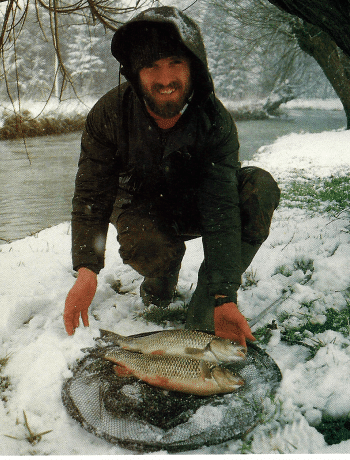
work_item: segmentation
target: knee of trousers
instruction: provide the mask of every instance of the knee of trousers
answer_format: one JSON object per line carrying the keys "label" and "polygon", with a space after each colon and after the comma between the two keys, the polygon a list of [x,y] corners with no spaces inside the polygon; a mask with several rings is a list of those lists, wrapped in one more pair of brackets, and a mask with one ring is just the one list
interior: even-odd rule
{"label": "knee of trousers", "polygon": [[146,217],[123,214],[117,219],[116,226],[118,232],[119,252],[124,263],[129,265],[144,277],[154,278],[171,275],[178,269],[185,252],[185,246],[184,241],[175,236],[161,231],[158,226],[156,220],[151,217]]}
{"label": "knee of trousers", "polygon": [[268,237],[273,213],[278,205],[280,197],[280,189],[270,173],[260,168],[249,166],[241,169],[238,174],[239,190],[241,218],[242,232],[242,240],[252,244],[261,244]]}

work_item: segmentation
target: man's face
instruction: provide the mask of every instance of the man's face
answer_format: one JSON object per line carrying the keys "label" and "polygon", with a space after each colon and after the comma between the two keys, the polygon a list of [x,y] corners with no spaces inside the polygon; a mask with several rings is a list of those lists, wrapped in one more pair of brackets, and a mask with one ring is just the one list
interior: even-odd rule
{"label": "man's face", "polygon": [[172,57],[163,58],[152,63],[149,67],[145,67],[141,69],[139,75],[141,90],[149,108],[156,114],[164,118],[171,118],[178,114],[184,106],[192,90],[191,87],[190,62],[188,58],[172,56]]}

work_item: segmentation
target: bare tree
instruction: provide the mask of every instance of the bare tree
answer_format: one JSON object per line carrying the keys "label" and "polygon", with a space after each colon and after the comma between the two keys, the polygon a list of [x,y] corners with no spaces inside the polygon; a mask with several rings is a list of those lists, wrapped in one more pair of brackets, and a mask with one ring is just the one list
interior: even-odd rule
{"label": "bare tree", "polygon": [[312,24],[317,26],[331,37],[341,50],[350,57],[350,0],[267,0],[272,4],[278,7],[282,10],[292,15],[295,15],[304,20]]}
{"label": "bare tree", "polygon": [[[5,83],[10,100],[20,99],[20,84],[17,67],[20,57],[17,52],[17,45],[20,36],[23,32],[30,12],[34,10],[37,23],[37,33],[42,35],[43,40],[50,43],[56,57],[56,74],[52,81],[51,95],[56,87],[57,91],[58,73],[61,77],[58,97],[62,96],[63,89],[68,85],[75,91],[73,81],[62,53],[61,38],[63,31],[71,24],[91,26],[101,23],[106,30],[115,30],[132,13],[142,7],[153,4],[152,0],[135,0],[128,6],[119,1],[105,0],[24,0],[23,4],[16,0],[0,0],[0,3],[8,3],[3,11],[3,19],[0,31],[0,54],[2,62],[2,73],[0,77]],[[11,55],[17,76],[17,87],[15,94],[8,80],[7,55]]]}
{"label": "bare tree", "polygon": [[298,41],[300,48],[314,58],[320,66],[341,101],[343,105],[347,120],[347,129],[350,129],[350,58],[345,54],[341,50],[332,39],[329,34],[325,32],[319,27],[302,20],[297,20],[293,26],[293,30]]}
{"label": "bare tree", "polygon": [[[337,45],[331,36],[319,27],[290,14],[283,10],[273,6],[271,0],[236,0],[230,3],[232,13],[239,22],[250,31],[251,37],[246,40],[245,52],[250,43],[250,49],[254,51],[259,46],[262,53],[268,55],[268,60],[274,64],[274,74],[276,86],[281,88],[284,94],[286,89],[281,84],[286,78],[290,79],[291,71],[306,73],[307,69],[300,66],[301,52],[306,53],[316,61],[342,102],[347,119],[347,128],[350,129],[350,71],[350,59]],[[273,60],[273,51],[280,56],[279,62]],[[328,0],[324,0],[326,7],[323,12],[327,12]],[[311,4],[311,0],[306,0],[306,4]],[[238,34],[241,29],[237,29]]]}
{"label": "bare tree", "polygon": [[[257,96],[263,97],[272,92],[274,93],[274,101],[277,102],[277,92],[281,94],[280,103],[297,96],[311,89],[314,84],[315,79],[319,80],[322,73],[315,62],[301,50],[293,30],[294,18],[288,14],[272,5],[266,0],[236,0],[232,3],[225,0],[211,0],[212,10],[211,15],[207,21],[212,20],[211,28],[206,27],[214,38],[215,46],[211,51],[216,61],[216,54],[219,58],[226,57],[228,70],[230,63],[233,68],[227,78],[234,79],[236,69],[243,80],[255,82]],[[220,21],[214,22],[220,16]]]}

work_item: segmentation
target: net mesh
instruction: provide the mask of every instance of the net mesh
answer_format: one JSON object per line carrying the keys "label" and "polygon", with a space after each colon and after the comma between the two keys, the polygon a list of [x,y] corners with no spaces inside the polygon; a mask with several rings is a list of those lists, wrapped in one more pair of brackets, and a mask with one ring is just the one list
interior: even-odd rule
{"label": "net mesh", "polygon": [[263,409],[263,401],[274,394],[281,379],[281,374],[278,367],[268,354],[254,344],[249,344],[246,361],[224,366],[239,373],[245,380],[245,385],[234,393],[204,397],[163,390],[149,385],[137,379],[118,377],[113,370],[113,364],[99,357],[91,349],[87,354],[76,366],[70,379],[66,380],[62,389],[62,400],[68,412],[86,430],[113,443],[138,452],[148,452],[160,450],[171,452],[179,452],[220,443],[241,437],[256,424]]}

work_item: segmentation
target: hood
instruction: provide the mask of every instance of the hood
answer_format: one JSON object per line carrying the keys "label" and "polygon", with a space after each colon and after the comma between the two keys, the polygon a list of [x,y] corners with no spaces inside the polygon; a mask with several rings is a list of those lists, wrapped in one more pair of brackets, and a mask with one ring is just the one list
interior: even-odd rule
{"label": "hood", "polygon": [[174,7],[164,6],[152,8],[145,10],[119,28],[114,34],[111,45],[111,50],[112,54],[119,62],[121,66],[121,73],[133,86],[137,91],[138,87],[138,76],[132,72],[132,67],[129,61],[130,47],[139,36],[142,41],[142,35],[139,31],[150,23],[157,24],[169,24],[169,36],[176,37],[182,45],[188,50],[191,61],[191,66],[193,85],[195,95],[194,100],[201,100],[206,99],[213,90],[213,83],[209,72],[206,53],[202,36],[198,25],[190,18],[181,11]]}

